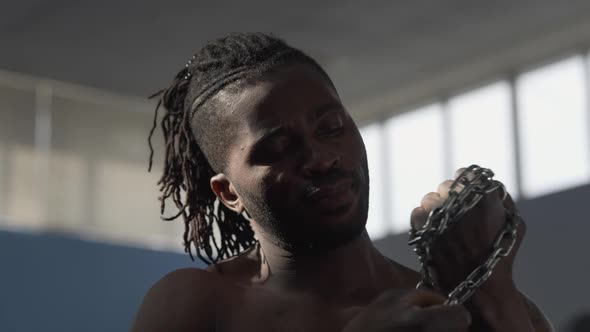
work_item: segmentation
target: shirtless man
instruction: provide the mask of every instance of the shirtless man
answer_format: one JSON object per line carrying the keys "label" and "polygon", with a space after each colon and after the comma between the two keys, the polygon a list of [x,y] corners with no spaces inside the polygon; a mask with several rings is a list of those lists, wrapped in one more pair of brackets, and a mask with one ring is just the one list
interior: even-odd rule
{"label": "shirtless man", "polygon": [[[420,274],[382,256],[373,246],[365,229],[369,199],[369,178],[365,148],[357,127],[344,107],[330,78],[314,60],[276,38],[262,34],[236,34],[210,42],[177,74],[171,87],[157,94],[166,111],[162,120],[166,149],[164,172],[161,180],[162,210],[167,199],[172,200],[181,212],[170,219],[182,216],[186,226],[184,239],[188,253],[194,245],[199,257],[208,264],[207,270],[183,269],[167,274],[148,291],[138,312],[131,331],[304,331],[365,332],[388,331],[551,331],[550,325],[535,305],[518,291],[512,279],[512,266],[524,229],[513,252],[499,263],[491,278],[463,305],[441,305],[445,299],[442,293],[415,289]],[[494,237],[505,221],[503,202],[499,195],[489,194],[441,240],[434,259],[443,285],[455,285],[485,259]],[[434,193],[427,194],[411,216],[412,226],[421,227],[430,211],[446,199],[451,181],[444,181]]]}

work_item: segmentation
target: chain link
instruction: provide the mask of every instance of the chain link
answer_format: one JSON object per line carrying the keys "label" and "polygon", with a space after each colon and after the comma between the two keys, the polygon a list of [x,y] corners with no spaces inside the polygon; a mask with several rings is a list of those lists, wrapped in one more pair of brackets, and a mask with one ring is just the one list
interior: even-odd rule
{"label": "chain link", "polygon": [[[433,268],[431,255],[433,242],[445,232],[447,228],[456,223],[465,213],[471,209],[486,195],[500,189],[503,201],[507,196],[507,191],[502,183],[493,179],[494,173],[489,169],[483,168],[477,165],[472,165],[461,173],[449,188],[449,196],[441,206],[431,211],[424,226],[418,230],[411,229],[409,245],[415,246],[414,251],[418,255],[421,266],[421,280],[416,287],[427,287],[440,290],[436,276],[436,272]],[[517,211],[506,209],[507,216],[505,226],[496,237],[491,249],[490,254],[483,264],[479,266],[470,273],[465,280],[458,284],[448,295],[445,304],[459,304],[464,302],[472,296],[474,292],[490,278],[494,268],[502,258],[509,255],[517,240],[517,228],[521,218]],[[463,189],[458,188],[461,184]]]}

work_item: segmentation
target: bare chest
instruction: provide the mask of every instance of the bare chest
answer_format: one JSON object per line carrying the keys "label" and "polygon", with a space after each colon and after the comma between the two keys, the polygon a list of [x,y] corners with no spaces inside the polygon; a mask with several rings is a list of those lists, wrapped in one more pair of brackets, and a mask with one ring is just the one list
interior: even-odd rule
{"label": "bare chest", "polygon": [[339,331],[353,315],[353,311],[324,304],[310,296],[300,295],[278,295],[268,292],[248,291],[228,303],[226,315],[218,316],[218,327],[217,332],[247,332],[251,331],[278,332],[324,332]]}

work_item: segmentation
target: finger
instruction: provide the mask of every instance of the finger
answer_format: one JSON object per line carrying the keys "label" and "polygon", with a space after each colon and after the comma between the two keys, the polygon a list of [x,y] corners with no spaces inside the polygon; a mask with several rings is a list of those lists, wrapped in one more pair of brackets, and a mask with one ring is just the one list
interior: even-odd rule
{"label": "finger", "polygon": [[433,209],[441,206],[444,202],[444,201],[438,193],[434,192],[430,192],[423,197],[421,201],[421,207],[422,207],[428,212],[432,211]]}
{"label": "finger", "polygon": [[414,317],[419,320],[425,322],[426,326],[425,330],[430,331],[443,331],[467,329],[471,325],[472,319],[470,313],[461,305],[435,305],[416,312]]}
{"label": "finger", "polygon": [[399,308],[404,308],[415,307],[424,308],[436,305],[441,305],[445,302],[446,298],[440,294],[430,290],[422,289],[417,290],[413,289],[409,290],[405,289],[389,289],[378,296],[372,303],[374,304],[392,306],[392,309]]}
{"label": "finger", "polygon": [[417,207],[411,211],[411,225],[412,229],[416,230],[420,230],[425,224],[427,220],[429,213],[423,208],[421,207]]}
{"label": "finger", "polygon": [[[468,168],[464,168],[466,167],[458,169],[455,173],[455,179],[456,179],[462,175]],[[467,172],[464,177],[468,180],[470,181],[474,179],[475,177],[475,176],[472,171],[468,172]]]}
{"label": "finger", "polygon": [[462,167],[464,168],[459,168],[456,172],[455,170],[454,178],[456,179],[468,168]]}
{"label": "finger", "polygon": [[433,291],[425,289],[419,289],[417,290],[413,290],[409,292],[403,297],[402,302],[406,303],[409,306],[415,306],[423,308],[434,306],[439,306],[443,304],[447,299],[442,295]]}
{"label": "finger", "polygon": [[[449,197],[449,192],[450,188],[455,181],[453,180],[447,180],[441,183],[440,183],[437,189],[437,191],[442,199],[445,200]],[[463,185],[459,184],[458,185],[455,191],[459,192],[463,187]]]}

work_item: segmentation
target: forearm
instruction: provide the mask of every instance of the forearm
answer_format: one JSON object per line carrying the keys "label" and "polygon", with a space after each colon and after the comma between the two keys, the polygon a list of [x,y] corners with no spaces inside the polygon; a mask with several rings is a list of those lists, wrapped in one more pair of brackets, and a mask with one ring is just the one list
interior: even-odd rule
{"label": "forearm", "polygon": [[524,303],[526,304],[530,319],[533,326],[536,332],[556,332],[553,326],[548,319],[535,303],[527,297],[524,294],[520,293]]}
{"label": "forearm", "polygon": [[527,301],[511,282],[510,286],[494,287],[485,287],[476,293],[466,304],[473,317],[473,331],[500,332],[510,332],[514,331],[525,332],[547,332],[552,331],[550,325],[542,323],[544,320],[540,320],[535,313],[530,311],[530,306]]}

